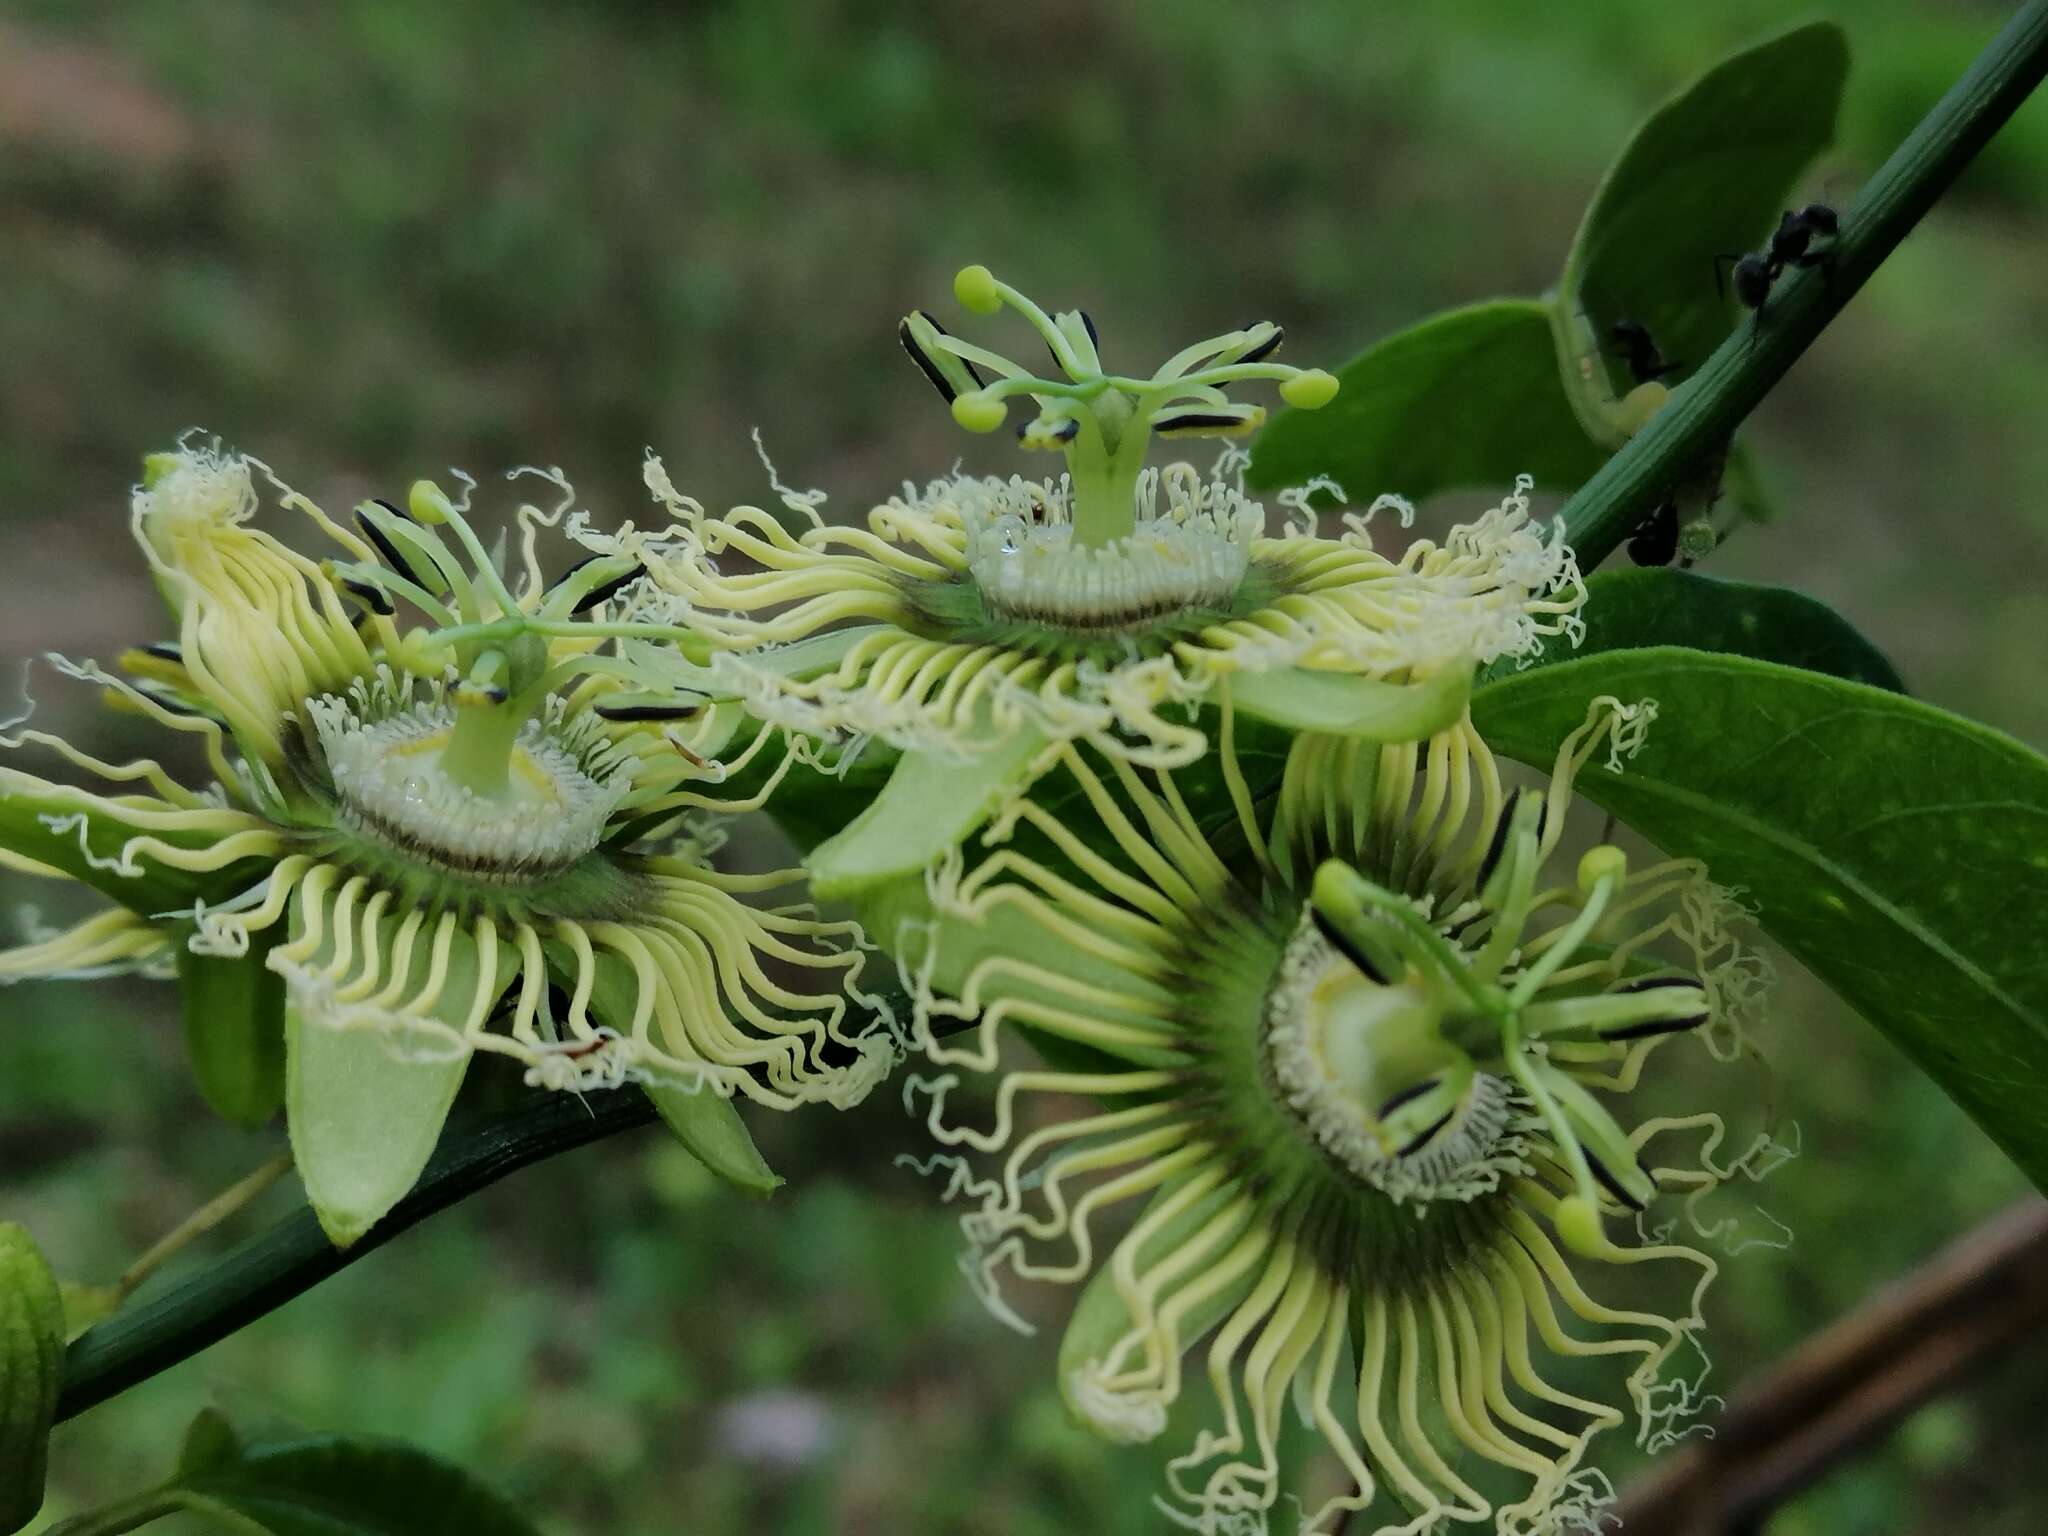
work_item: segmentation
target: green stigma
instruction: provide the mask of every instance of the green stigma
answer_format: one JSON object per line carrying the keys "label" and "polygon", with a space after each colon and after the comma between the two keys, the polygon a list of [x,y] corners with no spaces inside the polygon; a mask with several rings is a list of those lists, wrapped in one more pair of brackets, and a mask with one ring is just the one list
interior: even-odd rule
{"label": "green stigma", "polygon": [[1245,436],[1264,422],[1265,408],[1228,400],[1225,386],[1249,380],[1275,380],[1286,404],[1316,410],[1335,396],[1339,381],[1326,371],[1299,369],[1271,360],[1283,338],[1281,327],[1265,321],[1190,345],[1145,378],[1108,373],[1101,362],[1099,332],[1086,314],[1077,310],[1051,315],[981,265],[964,267],[955,279],[955,298],[970,311],[989,316],[1008,306],[1026,319],[1047,343],[1058,376],[1037,375],[1003,356],[953,337],[931,316],[919,310],[904,318],[898,334],[912,358],[950,405],[955,420],[969,432],[992,433],[1006,421],[1011,397],[1029,395],[1039,409],[1018,431],[1024,447],[1062,451],[1071,484],[1075,544],[1099,549],[1131,536],[1136,527],[1136,488],[1151,437]]}

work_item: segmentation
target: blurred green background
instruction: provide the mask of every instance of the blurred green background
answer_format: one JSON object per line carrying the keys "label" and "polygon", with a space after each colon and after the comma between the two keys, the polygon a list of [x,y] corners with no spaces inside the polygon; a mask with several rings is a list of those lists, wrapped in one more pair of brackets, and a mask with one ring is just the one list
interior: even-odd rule
{"label": "blurred green background", "polygon": [[[559,463],[602,515],[645,517],[638,461],[648,445],[707,503],[768,495],[748,432],[759,426],[786,480],[828,488],[841,515],[953,463],[1009,465],[1005,446],[962,439],[894,344],[897,315],[920,303],[948,315],[951,270],[978,259],[1053,303],[1086,305],[1127,364],[1257,316],[1285,322],[1294,361],[1331,364],[1432,309],[1547,285],[1601,169],[1644,110],[1724,52],[1788,20],[1773,0],[1648,7],[1636,0],[1367,7],[1343,0],[951,6],[799,0],[687,5],[450,0],[282,6],[259,0],[0,0],[0,528],[0,654],[111,653],[157,628],[153,594],[125,540],[125,495],[140,454],[199,424],[334,506],[442,471]],[[122,1494],[161,1474],[188,1414],[213,1400],[239,1420],[410,1436],[479,1470],[559,1533],[1150,1532],[1159,1455],[1107,1448],[1068,1424],[1053,1392],[1051,1338],[1019,1339],[982,1315],[956,1274],[953,1221],[894,1157],[923,1143],[888,1093],[858,1111],[759,1119],[762,1147],[791,1184],[768,1205],[743,1204],[651,1131],[528,1171],[377,1254],[260,1324],[59,1433],[51,1514]],[[1804,586],[1838,606],[1892,654],[1916,692],[2048,747],[2048,432],[2048,103],[2034,102],[1774,394],[1747,429],[1786,515],[1716,554],[1713,571]],[[1807,1149],[1767,1190],[1797,1245],[1733,1262],[1711,1305],[1718,1386],[1732,1386],[2022,1190],[2003,1158],[1875,1035],[1788,966],[1772,1035],[1776,1101]],[[185,1079],[169,991],[121,983],[9,991],[0,1025],[0,1213],[27,1223],[69,1277],[101,1280],[273,1144],[210,1123]],[[2048,1341],[2033,1342],[1777,1515],[1772,1536],[1903,1531],[2029,1536],[2048,1527]],[[1856,47],[1842,142],[1807,190],[1843,203],[1999,24],[2000,5],[1860,0],[1835,10]],[[45,683],[47,720],[101,730]]]}

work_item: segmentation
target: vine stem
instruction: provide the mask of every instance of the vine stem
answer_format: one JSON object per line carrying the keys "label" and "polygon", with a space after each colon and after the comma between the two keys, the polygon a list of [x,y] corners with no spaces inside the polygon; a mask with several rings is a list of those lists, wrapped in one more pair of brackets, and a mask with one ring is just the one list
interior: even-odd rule
{"label": "vine stem", "polygon": [[413,1190],[352,1247],[339,1251],[328,1241],[310,1207],[302,1207],[160,1297],[128,1307],[79,1336],[68,1347],[56,1418],[61,1422],[184,1360],[297,1296],[442,1209],[534,1162],[652,1123],[657,1118],[653,1104],[636,1088],[623,1088],[582,1098],[545,1091],[515,1111],[457,1131],[444,1139]]}
{"label": "vine stem", "polygon": [[1567,539],[1589,571],[1628,538],[1686,470],[1726,441],[2048,73],[2048,0],[2028,0],[1871,179],[1842,220],[1831,269],[1796,270],[1775,286],[1762,313],[1737,329],[1629,442],[1602,466],[1562,507]]}
{"label": "vine stem", "polygon": [[[1834,244],[1834,270],[1793,273],[1773,291],[1765,317],[1738,329],[1640,432],[1564,505],[1567,535],[1589,569],[1625,540],[1675,477],[1734,431],[2048,72],[2048,0],[2029,0],[1867,185]],[[308,1207],[300,1209],[156,1300],[128,1308],[82,1334],[68,1349],[57,1418],[64,1421],[185,1359],[300,1294],[435,1213],[531,1163],[654,1122],[654,1106],[637,1090],[621,1088],[591,1101],[546,1094],[514,1113],[445,1138],[415,1189],[351,1249],[334,1250]]]}

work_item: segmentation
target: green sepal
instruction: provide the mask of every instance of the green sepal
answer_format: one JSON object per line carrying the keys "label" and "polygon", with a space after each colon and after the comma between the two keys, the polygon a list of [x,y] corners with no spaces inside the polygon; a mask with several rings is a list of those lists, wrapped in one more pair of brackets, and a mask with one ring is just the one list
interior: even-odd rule
{"label": "green sepal", "polygon": [[[410,1191],[431,1155],[470,1061],[468,1050],[449,1059],[406,1057],[374,1030],[337,1028],[305,1021],[286,1000],[286,1117],[295,1165],[322,1228],[337,1248],[348,1248]],[[475,940],[459,929],[452,935],[446,980],[434,1017],[459,1029],[470,1003],[479,968]],[[390,916],[379,939],[388,947],[400,920]],[[292,924],[296,939],[303,920],[295,905]],[[328,959],[331,934],[313,963]]]}
{"label": "green sepal", "polygon": [[0,1223],[0,1534],[20,1531],[34,1518],[42,1504],[47,1462],[47,1451],[63,1369],[65,1333],[64,1311],[57,1279],[27,1231],[15,1223]]}
{"label": "green sepal", "polygon": [[875,800],[839,833],[816,847],[806,861],[814,893],[822,900],[843,899],[896,877],[922,871],[970,834],[1006,802],[1050,738],[1038,729],[1019,725],[999,742],[963,762],[920,752],[906,753]]}
{"label": "green sepal", "polygon": [[1470,694],[1474,669],[1470,663],[1451,663],[1420,682],[1404,684],[1347,674],[1294,669],[1239,679],[1231,689],[1233,710],[1289,729],[1390,742],[1420,741],[1454,724],[1463,714]]}
{"label": "green sepal", "polygon": [[[1102,1360],[1133,1325],[1132,1313],[1118,1287],[1113,1265],[1105,1263],[1099,1266],[1078,1297],[1061,1338],[1058,1356],[1058,1383],[1063,1399],[1073,1408],[1071,1389],[1074,1375],[1090,1362]],[[1159,1227],[1137,1255],[1136,1272],[1141,1275],[1187,1241],[1242,1192],[1228,1181]],[[1222,1321],[1248,1294],[1258,1279],[1262,1265],[1255,1263],[1188,1312],[1178,1324],[1182,1341],[1196,1341]],[[1145,1210],[1172,1198],[1186,1185],[1184,1178],[1164,1186]],[[1241,1235],[1252,1219],[1248,1217],[1218,1246],[1225,1252]],[[1187,1277],[1193,1279],[1202,1272],[1199,1268]],[[1203,1268],[1214,1268],[1213,1257]]]}
{"label": "green sepal", "polygon": [[[104,866],[119,858],[123,845],[146,831],[103,811],[81,805],[79,792],[13,769],[0,769],[0,847],[61,871],[145,917],[192,907],[195,900],[221,901],[260,880],[266,861],[242,859],[222,870],[200,873],[174,869],[137,856],[138,874],[124,875]],[[191,831],[150,831],[145,834],[177,848],[202,850],[220,839]],[[84,847],[77,824],[56,832],[42,818],[82,819]]]}
{"label": "green sepal", "polygon": [[178,976],[188,1056],[199,1091],[210,1108],[230,1123],[253,1130],[270,1120],[283,1102],[285,1086],[284,979],[264,963],[271,947],[267,933],[254,936],[257,942],[242,956],[197,955],[181,944],[177,948]]}
{"label": "green sepal", "polygon": [[785,1182],[767,1163],[758,1150],[740,1112],[731,1100],[705,1087],[694,1091],[652,1082],[644,1088],[670,1132],[696,1158],[728,1184],[752,1196],[765,1199]]}
{"label": "green sepal", "polygon": [[[642,1086],[668,1129],[686,1149],[722,1180],[750,1195],[764,1199],[785,1182],[761,1156],[742,1117],[732,1100],[708,1088],[690,1089],[677,1084],[650,1082]],[[633,1017],[635,984],[628,964],[612,955],[596,955],[588,1010],[597,1020],[615,1025]],[[566,947],[550,940],[543,946],[552,972],[567,986],[572,985],[576,967]]]}

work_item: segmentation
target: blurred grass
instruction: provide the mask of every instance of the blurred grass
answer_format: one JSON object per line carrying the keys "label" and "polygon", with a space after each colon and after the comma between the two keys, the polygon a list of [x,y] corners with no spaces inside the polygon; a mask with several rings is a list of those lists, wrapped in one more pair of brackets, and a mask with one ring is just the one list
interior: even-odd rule
{"label": "blurred grass", "polygon": [[[109,652],[155,627],[149,589],[120,534],[137,455],[198,423],[332,504],[441,470],[556,463],[610,516],[641,516],[640,453],[655,446],[685,487],[715,503],[767,494],[747,431],[758,425],[787,480],[830,488],[843,516],[905,479],[1012,456],[955,434],[889,335],[905,307],[945,304],[952,268],[978,258],[1058,304],[1085,303],[1129,361],[1259,314],[1284,321],[1297,362],[1332,362],[1431,309],[1548,283],[1596,177],[1639,113],[1723,51],[1787,20],[1768,0],[1679,8],[1590,0],[1541,19],[1508,0],[1468,0],[1370,17],[1347,0],[975,7],[799,0],[694,5],[368,0],[315,8],[236,0],[0,0],[0,526],[14,543],[0,653]],[[852,1114],[778,1117],[757,1127],[788,1188],[766,1206],[731,1198],[652,1132],[590,1149],[519,1177],[59,1436],[53,1515],[137,1487],[164,1468],[185,1414],[214,1399],[241,1418],[408,1435],[476,1467],[562,1532],[1149,1532],[1159,1456],[1104,1447],[1068,1425],[1052,1389],[1051,1338],[1017,1339],[982,1317],[954,1272],[955,1236],[930,1187],[891,1163],[923,1142],[888,1095]],[[1764,407],[1749,434],[1790,515],[1715,557],[1726,574],[1798,584],[1836,604],[1895,657],[1915,691],[2046,745],[2048,437],[2034,428],[2048,399],[2048,107],[2034,103]],[[1807,1150],[1766,1192],[1797,1246],[1731,1263],[1712,1305],[1718,1383],[1735,1382],[2019,1191],[2004,1161],[1879,1039],[1796,975],[1779,993],[1774,1094]],[[69,1275],[100,1280],[269,1145],[207,1123],[184,1079],[169,996],[129,985],[10,991],[0,1042],[0,1210],[31,1225]],[[2048,1405],[2048,1350],[2036,1343],[1778,1516],[1775,1536],[1960,1529],[2015,1536],[2048,1526],[2037,1428]],[[1810,189],[1841,203],[1997,26],[2000,6],[1858,0],[1844,144]]]}

